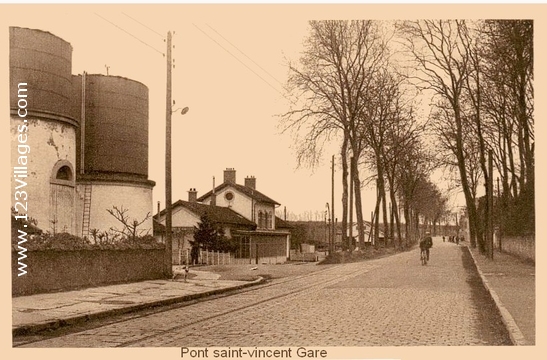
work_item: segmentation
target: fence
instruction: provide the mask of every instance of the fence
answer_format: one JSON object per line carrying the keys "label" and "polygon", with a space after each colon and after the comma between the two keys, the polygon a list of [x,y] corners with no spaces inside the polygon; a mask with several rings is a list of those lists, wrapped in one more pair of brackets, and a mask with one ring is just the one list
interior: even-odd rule
{"label": "fence", "polygon": [[[217,251],[213,251],[199,250],[199,256],[198,263],[204,265],[231,265],[252,264],[251,259],[247,258],[236,258],[233,254],[224,252]],[[182,264],[184,263],[189,264],[191,263],[190,249],[186,249],[186,251],[179,250],[179,263]]]}
{"label": "fence", "polygon": [[250,264],[250,259],[246,258],[237,258],[230,253],[228,253],[217,251],[208,251],[200,250],[200,256],[199,256],[201,264],[212,265],[227,265],[246,264]]}
{"label": "fence", "polygon": [[[204,265],[233,265],[256,264],[278,264],[283,263],[287,260],[285,256],[278,256],[267,254],[259,254],[252,257],[237,257],[232,253],[216,251],[212,251],[200,250],[199,255],[198,263]],[[190,265],[191,261],[190,249],[186,249],[185,251],[179,249],[179,263],[181,264],[185,263]]]}

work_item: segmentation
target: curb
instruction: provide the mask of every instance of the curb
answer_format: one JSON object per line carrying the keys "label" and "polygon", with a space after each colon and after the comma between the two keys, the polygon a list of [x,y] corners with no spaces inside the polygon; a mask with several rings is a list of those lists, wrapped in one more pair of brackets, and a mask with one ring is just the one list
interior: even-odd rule
{"label": "curb", "polygon": [[116,309],[113,309],[85,315],[79,315],[62,319],[57,319],[43,323],[26,325],[21,326],[12,329],[12,336],[18,336],[35,334],[47,330],[54,330],[63,327],[73,326],[91,320],[105,318],[111,316],[119,315],[155,307],[166,306],[182,302],[190,301],[235,290],[237,290],[256,285],[266,282],[266,278],[261,277],[248,283],[220,289],[217,289],[195,294],[181,296],[168,299],[153,301]]}
{"label": "curb", "polygon": [[526,341],[520,329],[511,314],[503,304],[501,300],[497,294],[490,285],[488,281],[479,267],[473,253],[468,246],[465,246],[472,258],[478,273],[482,281],[483,285],[488,292],[495,303],[501,315],[504,324],[508,332],[513,345],[520,346],[527,345]]}

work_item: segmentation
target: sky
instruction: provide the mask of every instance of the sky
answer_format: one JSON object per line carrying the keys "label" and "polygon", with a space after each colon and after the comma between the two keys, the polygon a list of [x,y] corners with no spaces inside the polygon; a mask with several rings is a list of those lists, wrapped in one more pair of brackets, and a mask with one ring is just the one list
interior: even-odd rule
{"label": "sky", "polygon": [[[163,209],[165,202],[165,148],[166,44],[164,40],[168,31],[174,32],[172,98],[176,103],[174,108],[190,107],[186,115],[174,113],[172,119],[172,172],[173,202],[179,199],[187,200],[187,189],[196,188],[199,196],[212,188],[214,176],[217,185],[221,184],[225,168],[236,168],[238,183],[243,184],[245,176],[254,176],[257,180],[257,189],[281,204],[280,209],[297,215],[305,212],[324,213],[331,198],[331,155],[336,154],[336,144],[325,150],[323,162],[315,169],[297,168],[290,135],[280,133],[279,115],[288,110],[288,102],[282,94],[288,71],[287,60],[298,61],[304,39],[308,33],[307,20],[340,17],[353,13],[343,6],[231,5],[180,5],[40,5],[12,7],[12,16],[2,24],[46,30],[72,44],[72,73],[107,74],[121,76],[142,82],[149,88],[149,179],[155,181],[153,212],[159,200]],[[363,212],[367,219],[374,207],[373,188],[364,188]],[[335,166],[335,209],[340,218],[341,171]],[[386,16],[386,9],[360,5],[359,15]],[[390,16],[407,14],[403,9],[390,7]],[[452,203],[458,205],[458,199],[454,198]]]}
{"label": "sky", "polygon": [[214,176],[217,185],[221,184],[225,168],[236,168],[238,183],[243,184],[245,176],[257,177],[257,189],[277,201],[290,212],[297,214],[307,211],[324,211],[326,202],[330,201],[330,154],[323,165],[313,173],[311,169],[297,169],[290,136],[280,134],[278,115],[288,110],[287,101],[282,95],[287,73],[286,59],[296,60],[307,32],[307,19],[302,17],[284,17],[283,11],[246,10],[246,15],[236,12],[231,16],[226,16],[227,6],[167,6],[155,6],[152,14],[149,7],[132,5],[100,7],[66,6],[55,16],[51,8],[46,8],[52,16],[47,16],[34,5],[32,12],[25,8],[9,25],[46,30],[72,44],[72,73],[107,74],[121,76],[142,82],[149,88],[149,178],[157,183],[154,189],[154,211],[158,200],[165,205],[165,146],[166,44],[164,40],[168,31],[173,31],[173,50],[172,97],[175,102],[174,109],[189,106],[188,114],[174,113],[172,117],[172,172],[173,202],[179,199],[186,200],[188,188],[196,188],[200,196],[211,189]]}

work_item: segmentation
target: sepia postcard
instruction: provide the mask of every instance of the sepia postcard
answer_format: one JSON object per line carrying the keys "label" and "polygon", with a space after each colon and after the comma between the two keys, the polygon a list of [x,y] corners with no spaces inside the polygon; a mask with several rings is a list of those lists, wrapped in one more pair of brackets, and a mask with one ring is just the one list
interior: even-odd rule
{"label": "sepia postcard", "polygon": [[60,358],[262,359],[386,359],[539,358],[544,346],[542,266],[536,267],[536,256],[541,254],[542,212],[542,124],[544,96],[543,71],[546,8],[544,4],[272,3],[218,3],[0,4],[3,87],[2,106],[10,118],[3,131],[4,194],[10,198],[11,252],[5,251],[4,287],[5,345],[9,359],[44,357]]}

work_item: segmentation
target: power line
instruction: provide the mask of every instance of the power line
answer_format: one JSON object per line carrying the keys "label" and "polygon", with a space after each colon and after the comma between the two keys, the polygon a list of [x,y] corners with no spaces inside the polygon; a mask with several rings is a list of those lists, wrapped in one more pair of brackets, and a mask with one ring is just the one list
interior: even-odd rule
{"label": "power line", "polygon": [[286,97],[283,93],[276,88],[265,79],[256,72],[232,53],[205,32],[195,24],[193,24],[194,26],[210,39],[223,49],[253,73],[268,85],[282,96],[288,100],[292,101]]}
{"label": "power line", "polygon": [[122,14],[128,17],[134,21],[138,23],[149,30],[158,35],[163,39],[165,39],[165,36],[162,34],[158,32],[146,25],[141,22],[130,16],[125,13],[122,12]]}
{"label": "power line", "polygon": [[94,14],[106,21],[117,28],[126,33],[140,42],[157,52],[163,55],[166,55],[161,51],[157,50],[157,49],[150,45],[131,33],[112,22],[108,20],[96,13]]}
{"label": "power line", "polygon": [[216,30],[209,25],[207,24],[208,27],[216,33],[223,39],[236,49],[247,58],[262,70],[267,74],[273,79],[277,81],[279,84],[283,85],[283,83],[278,80],[271,74],[251,58],[247,55],[235,45],[232,43]]}

